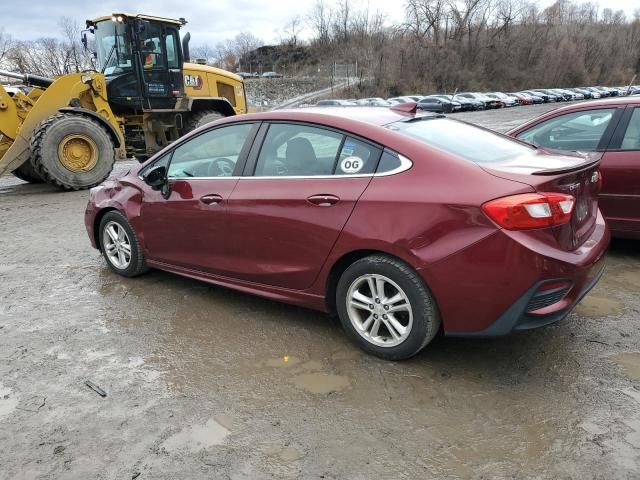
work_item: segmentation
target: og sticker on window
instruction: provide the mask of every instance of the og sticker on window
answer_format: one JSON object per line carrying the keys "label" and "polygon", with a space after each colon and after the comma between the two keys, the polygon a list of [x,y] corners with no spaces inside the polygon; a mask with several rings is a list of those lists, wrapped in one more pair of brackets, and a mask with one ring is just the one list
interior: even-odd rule
{"label": "og sticker on window", "polygon": [[349,156],[341,160],[340,167],[343,172],[347,174],[353,174],[357,173],[361,171],[364,165],[364,161],[360,157],[354,156]]}

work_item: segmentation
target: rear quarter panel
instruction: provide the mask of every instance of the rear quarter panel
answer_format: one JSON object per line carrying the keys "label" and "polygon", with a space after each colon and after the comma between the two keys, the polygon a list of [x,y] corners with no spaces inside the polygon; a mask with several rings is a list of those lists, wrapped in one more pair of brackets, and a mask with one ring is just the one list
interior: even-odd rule
{"label": "rear quarter panel", "polygon": [[[485,216],[481,209],[483,203],[493,198],[532,191],[528,185],[495,177],[485,172],[475,164],[454,158],[443,152],[434,153],[425,149],[415,148],[403,150],[402,154],[413,160],[413,167],[406,171],[395,175],[374,177],[360,199],[331,253],[319,278],[318,292],[326,288],[328,276],[333,266],[344,256],[358,250],[372,250],[385,253],[398,257],[420,272],[428,287],[438,296],[437,291],[455,288],[454,283],[441,283],[436,276],[431,274],[431,267],[441,260],[459,252],[497,232],[497,226]],[[446,316],[444,311],[443,319],[446,323]]]}

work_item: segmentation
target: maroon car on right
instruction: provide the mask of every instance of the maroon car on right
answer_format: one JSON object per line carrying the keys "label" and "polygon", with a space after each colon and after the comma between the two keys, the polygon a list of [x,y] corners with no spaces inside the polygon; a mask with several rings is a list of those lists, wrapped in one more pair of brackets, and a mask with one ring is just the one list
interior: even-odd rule
{"label": "maroon car on right", "polygon": [[546,150],[553,151],[558,150],[580,152],[590,152],[601,157],[600,170],[602,177],[602,188],[599,198],[599,207],[608,223],[613,236],[640,239],[640,96],[633,96],[584,102],[556,109],[530,121],[508,132],[512,136]]}

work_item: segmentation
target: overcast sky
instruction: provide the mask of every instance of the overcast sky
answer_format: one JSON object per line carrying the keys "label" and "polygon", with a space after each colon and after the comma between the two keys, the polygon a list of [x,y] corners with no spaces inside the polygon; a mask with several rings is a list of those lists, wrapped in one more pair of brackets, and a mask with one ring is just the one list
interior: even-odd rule
{"label": "overcast sky", "polygon": [[[117,12],[140,13],[177,18],[182,16],[188,20],[186,31],[192,32],[192,44],[213,43],[233,37],[239,32],[248,31],[268,43],[278,42],[283,26],[295,15],[306,16],[314,4],[315,0],[171,0],[30,0],[28,4],[28,12],[18,7],[19,3],[13,3],[14,7],[3,9],[0,24],[0,29],[9,34],[15,39],[28,40],[44,36],[58,36],[57,22],[61,16],[69,16],[84,24],[84,19]],[[397,23],[402,21],[404,0],[353,0],[354,4],[364,8],[368,3],[371,12],[378,10],[386,16],[388,23]],[[633,10],[640,7],[640,0],[608,0],[600,3],[601,7],[624,10],[629,17],[633,14]],[[540,7],[548,6],[554,0],[539,0]]]}

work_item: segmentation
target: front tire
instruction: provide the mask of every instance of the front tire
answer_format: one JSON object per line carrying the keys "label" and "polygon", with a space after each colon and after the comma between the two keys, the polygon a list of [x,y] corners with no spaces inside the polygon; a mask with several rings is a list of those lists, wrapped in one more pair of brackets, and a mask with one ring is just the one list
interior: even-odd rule
{"label": "front tire", "polygon": [[339,280],[336,292],[336,303],[339,317],[343,328],[349,337],[365,351],[381,358],[389,360],[400,360],[410,358],[422,350],[438,333],[441,322],[434,299],[419,275],[410,267],[400,260],[384,255],[373,255],[357,261],[347,268]]}
{"label": "front tire", "polygon": [[50,183],[64,190],[77,190],[90,188],[104,181],[112,171],[115,160],[115,147],[109,134],[99,123],[92,119],[78,114],[60,113],[48,118],[39,125],[32,135],[30,143],[30,149],[34,167],[41,178]]}
{"label": "front tire", "polygon": [[192,113],[185,124],[184,130],[185,134],[209,123],[220,119],[224,117],[221,113],[211,110],[205,110],[196,113]]}
{"label": "front tire", "polygon": [[12,172],[14,176],[20,179],[29,183],[38,184],[45,182],[35,169],[31,163],[31,159],[29,159]]}
{"label": "front tire", "polygon": [[142,249],[135,233],[124,215],[117,211],[110,211],[105,214],[100,222],[98,233],[102,253],[107,263],[111,270],[120,275],[127,277],[134,277],[140,275],[148,270]]}

